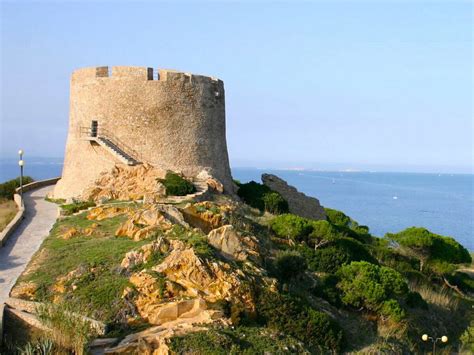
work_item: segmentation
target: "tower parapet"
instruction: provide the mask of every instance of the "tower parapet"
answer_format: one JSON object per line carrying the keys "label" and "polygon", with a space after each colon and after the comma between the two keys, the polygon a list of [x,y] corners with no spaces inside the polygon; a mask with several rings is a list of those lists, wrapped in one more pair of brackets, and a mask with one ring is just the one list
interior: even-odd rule
{"label": "tower parapet", "polygon": [[70,111],[69,128],[62,179],[56,185],[54,196],[63,198],[76,197],[105,171],[111,169],[119,160],[94,139],[84,139],[84,128],[95,126],[96,132],[108,132],[109,140],[122,151],[128,153],[136,160],[136,151],[140,156],[140,162],[145,162],[165,170],[179,171],[188,176],[194,176],[204,169],[222,182],[226,190],[231,192],[233,187],[229,164],[225,132],[225,95],[223,82],[215,78],[171,70],[143,67],[117,66],[109,67],[105,66],[79,69],[73,72],[70,85]]}

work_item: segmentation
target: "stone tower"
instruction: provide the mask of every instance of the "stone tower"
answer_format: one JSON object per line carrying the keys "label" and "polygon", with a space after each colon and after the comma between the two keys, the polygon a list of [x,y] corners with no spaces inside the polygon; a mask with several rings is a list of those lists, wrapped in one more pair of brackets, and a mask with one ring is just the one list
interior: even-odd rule
{"label": "stone tower", "polygon": [[62,178],[55,187],[54,198],[77,197],[105,171],[110,170],[117,163],[133,164],[148,163],[161,169],[180,172],[189,177],[195,176],[204,169],[217,179],[222,182],[226,191],[232,192],[233,188],[226,143],[224,86],[222,81],[214,78],[169,70],[138,67],[113,66],[111,70],[107,67],[95,67],[76,70],[72,75],[70,86],[70,112],[69,127]]}

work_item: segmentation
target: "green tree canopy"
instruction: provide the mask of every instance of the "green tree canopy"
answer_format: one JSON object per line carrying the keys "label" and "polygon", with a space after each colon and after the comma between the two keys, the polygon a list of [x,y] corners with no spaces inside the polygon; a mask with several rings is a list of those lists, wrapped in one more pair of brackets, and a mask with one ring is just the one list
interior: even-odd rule
{"label": "green tree canopy", "polygon": [[385,237],[395,242],[409,255],[414,256],[420,260],[420,271],[423,271],[423,267],[428,263],[432,264],[435,269],[440,270],[445,270],[449,269],[448,264],[470,263],[472,260],[468,250],[452,238],[435,234],[424,228],[416,227],[412,227],[395,234],[387,233]]}

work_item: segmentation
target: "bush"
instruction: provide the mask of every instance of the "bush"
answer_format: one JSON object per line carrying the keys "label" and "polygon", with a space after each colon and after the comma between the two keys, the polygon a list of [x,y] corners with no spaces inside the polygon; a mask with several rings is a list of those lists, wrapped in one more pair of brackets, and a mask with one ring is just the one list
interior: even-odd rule
{"label": "bush", "polygon": [[209,355],[246,354],[246,355],[271,353],[272,354],[281,354],[288,353],[289,347],[296,353],[307,353],[307,350],[301,346],[297,340],[287,335],[281,334],[277,334],[269,329],[264,327],[245,327],[242,326],[234,328],[210,328],[205,331],[188,333],[183,336],[173,337],[169,345],[172,354],[204,354]]}
{"label": "bush", "polygon": [[[20,187],[20,179],[18,176],[18,178],[10,180],[0,184],[0,199],[6,199],[10,200],[13,199],[13,195],[15,194],[15,189],[19,187]],[[33,178],[32,178],[28,176],[24,176],[22,181],[23,185],[30,183],[34,181]]]}
{"label": "bush", "polygon": [[256,208],[262,211],[266,208],[263,199],[264,195],[271,192],[271,190],[268,186],[258,183],[254,181],[249,182],[244,184],[240,184],[237,193],[240,198],[246,203],[252,207]]}
{"label": "bush", "polygon": [[409,254],[416,257],[420,260],[420,271],[423,271],[423,266],[429,263],[437,266],[434,271],[438,273],[442,273],[449,272],[449,266],[442,264],[445,263],[457,264],[464,263],[471,263],[472,261],[469,251],[452,238],[435,234],[424,228],[412,227],[398,233],[394,234],[387,233],[385,237],[396,242]]}
{"label": "bush", "polygon": [[341,306],[341,300],[339,295],[339,291],[336,287],[339,280],[336,276],[332,274],[328,274],[321,277],[318,285],[315,291],[315,295],[324,299],[334,306]]}
{"label": "bush", "polygon": [[89,207],[93,207],[97,205],[94,202],[90,201],[87,201],[83,202],[79,202],[70,204],[66,204],[59,206],[62,208],[64,215],[71,215],[76,213],[82,210],[88,209]]}
{"label": "bush", "polygon": [[257,309],[261,321],[270,327],[278,330],[284,334],[290,335],[303,342],[316,351],[323,354],[329,350],[339,352],[343,343],[343,333],[339,325],[330,318],[327,314],[314,310],[303,303],[300,299],[290,295],[282,295],[274,292],[266,291],[259,293]]}
{"label": "bush", "polygon": [[311,232],[313,228],[311,224],[307,219],[291,214],[284,214],[273,218],[270,222],[270,226],[273,231],[280,237],[292,239],[297,241],[301,241],[305,239]]}
{"label": "bush", "polygon": [[183,196],[194,193],[196,190],[195,186],[189,181],[185,179],[179,175],[173,172],[169,171],[166,175],[164,179],[157,179],[164,185],[166,189],[166,194],[169,196]]}
{"label": "bush", "polygon": [[243,201],[249,205],[262,211],[267,211],[274,214],[288,213],[288,203],[280,194],[272,190],[267,186],[263,184],[260,184],[254,181],[249,182],[244,184],[240,183],[237,184],[239,188],[237,193],[239,197],[241,197]]}
{"label": "bush", "polygon": [[350,217],[346,215],[342,212],[334,209],[329,208],[325,208],[326,216],[328,221],[333,224],[339,226],[341,226],[350,228],[353,226],[357,226],[357,222],[353,221]]}
{"label": "bush", "polygon": [[[401,274],[390,268],[382,266],[378,266],[364,261],[352,262],[351,264],[342,266],[337,274],[340,280],[337,286],[342,292],[341,300],[344,304],[353,306],[358,308],[363,307],[376,312],[380,312],[385,302],[400,296],[406,295],[408,291],[408,287]],[[386,305],[386,312],[388,307],[392,307]]]}
{"label": "bush", "polygon": [[384,302],[383,303],[380,312],[380,314],[391,319],[392,320],[396,322],[399,322],[404,319],[406,315],[404,311],[396,300],[392,299],[389,300]]}
{"label": "bush", "polygon": [[299,253],[295,252],[283,252],[276,257],[275,263],[276,269],[278,273],[279,277],[285,281],[289,281],[292,279],[297,277],[301,274],[307,269],[307,265],[305,260]]}
{"label": "bush", "polygon": [[314,271],[333,273],[337,271],[342,265],[351,263],[353,261],[366,261],[376,263],[375,259],[370,254],[363,244],[349,238],[340,238],[335,240],[329,245],[315,250],[306,246],[302,246],[298,249],[307,262],[310,269]]}
{"label": "bush", "polygon": [[263,195],[263,199],[265,211],[267,211],[273,214],[277,214],[288,213],[289,210],[287,201],[278,193],[274,192],[270,192]]}

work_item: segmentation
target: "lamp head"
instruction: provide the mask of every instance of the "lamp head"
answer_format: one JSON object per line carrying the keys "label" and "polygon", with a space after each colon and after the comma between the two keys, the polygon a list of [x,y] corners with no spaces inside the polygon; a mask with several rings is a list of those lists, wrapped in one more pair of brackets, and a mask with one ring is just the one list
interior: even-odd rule
{"label": "lamp head", "polygon": [[18,153],[20,156],[24,154],[23,148],[22,150],[21,148],[18,152]]}
{"label": "lamp head", "polygon": [[23,160],[19,160],[18,164],[19,164],[20,167],[24,166],[24,161]]}
{"label": "lamp head", "polygon": [[427,334],[423,334],[421,338],[422,338],[423,341],[427,341],[428,339],[428,335]]}
{"label": "lamp head", "polygon": [[448,337],[447,336],[443,336],[442,335],[441,340],[443,343],[447,343],[448,341]]}

